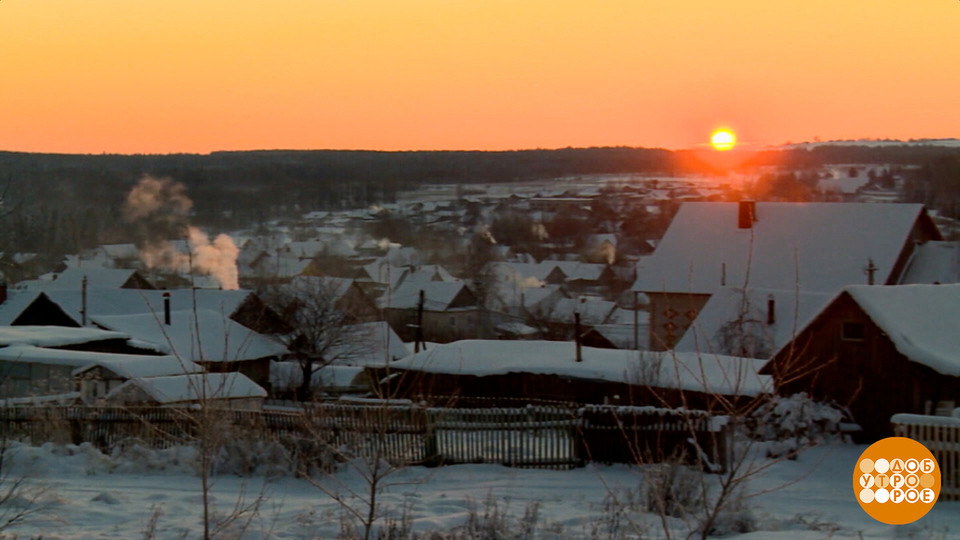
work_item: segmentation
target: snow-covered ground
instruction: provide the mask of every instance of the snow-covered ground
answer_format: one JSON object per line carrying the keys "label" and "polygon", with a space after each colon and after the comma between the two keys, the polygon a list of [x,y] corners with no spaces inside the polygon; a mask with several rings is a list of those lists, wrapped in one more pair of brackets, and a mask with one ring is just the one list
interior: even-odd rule
{"label": "snow-covered ground", "polygon": [[[111,459],[88,447],[47,447],[18,447],[13,468],[7,461],[4,473],[32,471],[32,482],[48,487],[53,498],[47,512],[38,520],[5,532],[23,539],[41,535],[44,540],[101,538],[142,539],[155,510],[159,510],[155,538],[200,538],[201,497],[200,480],[191,470],[191,449],[174,449],[158,453],[145,451]],[[386,481],[401,484],[389,489],[381,501],[386,511],[407,508],[415,531],[445,530],[464,525],[473,509],[481,517],[492,508],[486,501],[496,501],[498,512],[510,514],[507,533],[517,535],[523,530],[521,520],[530,503],[539,503],[537,538],[613,538],[604,527],[616,517],[602,503],[611,491],[624,496],[624,489],[636,489],[644,475],[628,466],[594,466],[566,471],[515,469],[492,465],[461,465],[430,469],[413,467],[401,470]],[[756,531],[726,537],[738,540],[774,539],[878,538],[956,539],[960,534],[960,502],[939,502],[929,514],[913,525],[894,527],[875,522],[856,503],[851,488],[852,470],[864,446],[837,445],[813,448],[794,461],[775,463],[750,483],[746,507],[753,516]],[[265,499],[260,515],[244,538],[296,539],[337,537],[343,511],[326,495],[306,481],[287,476],[266,482],[262,477],[246,481],[233,475],[216,476],[212,492],[219,512],[232,510],[242,492],[254,497],[264,487]],[[360,488],[364,483],[348,468],[335,477],[340,484]],[[644,538],[659,538],[653,515],[645,515],[650,528]]]}

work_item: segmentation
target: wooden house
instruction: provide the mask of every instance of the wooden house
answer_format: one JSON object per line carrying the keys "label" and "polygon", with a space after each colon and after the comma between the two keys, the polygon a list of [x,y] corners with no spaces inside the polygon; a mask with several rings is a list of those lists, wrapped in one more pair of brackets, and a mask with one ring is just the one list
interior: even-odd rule
{"label": "wooden house", "polygon": [[38,327],[0,327],[0,398],[13,398],[61,394],[75,391],[73,371],[78,368],[87,366],[102,358],[141,358],[148,362],[159,357],[154,352],[129,344],[130,336],[123,333],[86,328]]}
{"label": "wooden house", "polygon": [[839,294],[816,316],[799,331],[796,337],[777,351],[762,372],[773,376],[780,394],[789,395],[799,392],[807,392],[816,399],[836,403],[847,408],[870,441],[892,435],[890,416],[898,413],[931,414],[941,409],[953,409],[960,400],[960,285],[903,285],[899,286],[850,286]]}
{"label": "wooden house", "polygon": [[572,342],[496,340],[466,340],[432,347],[390,365],[389,392],[394,397],[416,399],[432,396],[482,397],[514,403],[518,400],[555,400],[581,403],[681,407],[713,409],[722,401],[751,400],[773,388],[768,376],[757,375],[763,361],[714,355],[672,354],[581,347],[578,361],[576,344]]}
{"label": "wooden house", "polygon": [[261,410],[267,393],[264,389],[240,373],[197,373],[180,375],[130,379],[104,396],[106,403],[113,405],[130,405],[180,407],[198,405],[247,410]]}
{"label": "wooden house", "polygon": [[[416,339],[418,322],[422,316],[422,336],[424,340],[444,343],[478,336],[479,309],[476,295],[462,282],[429,281],[403,283],[383,300],[383,308],[386,319],[397,334],[405,341],[412,341]],[[420,314],[421,292],[423,300],[422,315]]]}
{"label": "wooden house", "polygon": [[90,325],[90,318],[97,316],[151,314],[157,317],[164,312],[165,299],[169,299],[172,310],[183,310],[200,309],[217,312],[222,316],[260,333],[269,334],[283,331],[287,324],[255,293],[248,290],[174,290],[170,291],[140,290],[88,286],[86,294],[79,287],[39,291],[14,291],[0,307],[0,324],[15,326],[50,326],[81,327]]}
{"label": "wooden house", "polygon": [[848,284],[897,284],[917,245],[942,239],[936,226],[921,204],[806,203],[770,203],[743,201],[739,203],[684,203],[652,256],[645,258],[632,289],[646,294],[651,301],[650,347],[657,350],[673,349],[711,298],[722,287],[753,288],[835,294]]}
{"label": "wooden house", "polygon": [[153,344],[158,352],[199,364],[210,372],[239,372],[250,378],[254,383],[269,389],[270,373],[270,362],[285,355],[288,351],[281,343],[271,338],[257,333],[211,310],[172,310],[159,316],[151,313],[134,315],[104,316],[95,316],[92,322],[103,328],[123,332],[142,342]]}

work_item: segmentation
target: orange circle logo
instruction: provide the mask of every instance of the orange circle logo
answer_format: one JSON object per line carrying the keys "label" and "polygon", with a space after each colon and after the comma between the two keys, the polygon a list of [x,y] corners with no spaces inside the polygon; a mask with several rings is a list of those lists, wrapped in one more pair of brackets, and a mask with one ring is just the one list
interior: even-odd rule
{"label": "orange circle logo", "polygon": [[860,505],[872,518],[884,523],[894,525],[909,524],[923,517],[936,504],[941,488],[941,471],[935,458],[925,446],[911,439],[902,437],[891,437],[879,441],[867,448],[860,457],[853,473],[853,491]]}

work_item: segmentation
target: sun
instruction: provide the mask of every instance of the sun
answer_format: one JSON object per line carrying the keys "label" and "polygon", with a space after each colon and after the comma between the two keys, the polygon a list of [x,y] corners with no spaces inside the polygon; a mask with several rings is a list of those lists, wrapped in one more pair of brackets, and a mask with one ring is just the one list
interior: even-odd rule
{"label": "sun", "polygon": [[730,129],[718,129],[711,135],[710,142],[714,149],[720,151],[724,151],[732,149],[736,144],[736,136]]}

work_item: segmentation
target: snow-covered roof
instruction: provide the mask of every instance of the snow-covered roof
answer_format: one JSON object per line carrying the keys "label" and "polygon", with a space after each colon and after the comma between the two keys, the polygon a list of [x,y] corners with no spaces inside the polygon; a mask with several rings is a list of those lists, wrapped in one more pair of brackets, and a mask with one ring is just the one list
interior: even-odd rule
{"label": "snow-covered roof", "polygon": [[597,297],[582,296],[578,298],[560,298],[547,316],[549,320],[563,323],[574,324],[575,313],[580,313],[581,324],[594,325],[606,323],[616,307],[616,303]]}
{"label": "snow-covered roof", "polygon": [[250,360],[284,355],[287,351],[285,347],[276,341],[253,331],[231,320],[222,314],[214,311],[200,309],[194,310],[171,310],[171,325],[164,324],[162,313],[113,316],[93,316],[92,321],[103,327],[124,332],[138,339],[154,344],[160,352],[175,355],[188,361],[207,362]]}
{"label": "snow-covered roof", "polygon": [[430,311],[446,311],[465,287],[464,282],[427,281],[429,282],[403,282],[392,293],[385,297],[383,307],[398,309],[415,309],[419,304],[419,291],[424,290],[424,309]]}
{"label": "snow-covered roof", "polygon": [[738,203],[684,203],[652,256],[645,259],[633,289],[648,292],[670,292],[712,294],[723,285],[788,290],[798,287],[803,291],[836,292],[846,285],[866,282],[865,268],[871,259],[877,268],[876,283],[887,283],[900,253],[909,242],[911,230],[924,211],[920,204],[813,203],[772,203],[756,202],[756,219],[752,228],[738,229]]}
{"label": "snow-covered roof", "polygon": [[420,283],[430,281],[445,281],[450,282],[459,280],[440,265],[423,265],[421,266],[407,269],[402,278],[402,282],[415,282]]}
{"label": "snow-covered roof", "polygon": [[250,263],[251,268],[256,275],[260,277],[279,278],[277,279],[289,278],[301,275],[312,263],[313,259],[290,254],[273,254],[257,260],[256,264]]}
{"label": "snow-covered roof", "polygon": [[900,353],[913,361],[927,366],[944,375],[960,376],[960,285],[902,285],[898,286],[851,286],[845,290],[880,329],[884,331]]}
{"label": "snow-covered roof", "polygon": [[[756,353],[766,357],[793,339],[810,320],[821,312],[834,295],[825,293],[798,293],[794,290],[748,289],[745,294],[742,288],[725,287],[717,290],[706,303],[694,322],[675,346],[674,350],[688,352],[703,351],[713,353],[729,353],[720,335],[724,329],[733,331],[732,338],[748,349],[754,349]],[[772,298],[774,302],[774,324],[767,324],[768,301]]]}
{"label": "snow-covered roof", "polygon": [[130,339],[130,335],[122,332],[108,331],[91,328],[78,328],[51,326],[0,326],[0,346],[7,347],[17,345],[28,345],[38,347],[62,347],[100,341],[117,339],[124,340]]}
{"label": "snow-covered roof", "polygon": [[343,345],[331,347],[328,353],[334,364],[360,366],[382,366],[397,359],[403,358],[410,354],[410,350],[393,330],[386,321],[377,321],[344,327],[345,341]]}
{"label": "snow-covered roof", "polygon": [[938,284],[960,283],[960,242],[932,241],[917,246],[908,263],[900,280],[901,284]]}
{"label": "snow-covered roof", "polygon": [[355,281],[351,279],[325,276],[298,276],[291,280],[289,284],[284,286],[291,292],[297,294],[321,294],[326,297],[332,298],[338,300],[346,295]]}
{"label": "snow-covered roof", "polygon": [[546,261],[541,264],[552,264],[559,268],[564,274],[568,281],[582,280],[589,281],[595,281],[599,279],[607,266],[603,264],[585,263],[574,261]]}
{"label": "snow-covered roof", "polygon": [[362,268],[374,283],[386,284],[394,288],[402,279],[406,271],[405,267],[391,265],[389,261],[384,258],[380,258],[373,262],[363,266]]}
{"label": "snow-covered roof", "polygon": [[755,395],[772,390],[771,378],[757,373],[765,362],[759,360],[708,354],[635,351],[582,347],[582,362],[575,362],[575,344],[571,342],[542,341],[482,340],[465,340],[442,345],[431,346],[427,351],[412,355],[393,364],[393,368],[444,374],[481,376],[500,375],[511,373],[530,373],[638,384],[726,395]]}
{"label": "snow-covered roof", "polygon": [[509,276],[516,278],[518,275],[520,279],[527,278],[534,278],[542,282],[557,268],[556,261],[545,261],[541,263],[498,262],[494,264],[494,271],[502,280],[509,279]]}
{"label": "snow-covered roof", "polygon": [[[230,317],[253,292],[246,290],[202,290],[180,289],[165,291],[88,287],[87,298],[87,311],[90,316],[103,316],[163,313],[164,292],[169,294],[172,310],[187,310],[195,308],[216,312]],[[34,292],[18,292],[14,298],[0,306],[0,323],[11,324],[41,293],[60,307],[66,314],[79,324],[81,320],[82,292],[78,290],[51,290],[40,293]]]}
{"label": "snow-covered roof", "polygon": [[126,243],[122,244],[108,244],[99,246],[97,249],[108,256],[114,259],[137,259],[139,256],[139,250],[133,243]]}
{"label": "snow-covered roof", "polygon": [[138,378],[127,381],[104,396],[109,400],[132,386],[138,387],[156,401],[165,404],[196,401],[204,399],[224,399],[265,398],[267,393],[264,389],[242,374],[234,372],[228,373],[203,373],[171,376]]}
{"label": "snow-covered roof", "polygon": [[[182,359],[172,355],[156,356],[132,355],[93,353],[82,353],[87,355],[96,354],[90,358],[91,362],[73,372],[75,376],[95,367],[103,367],[126,379],[146,377],[168,376],[203,372],[202,366]],[[74,351],[54,351],[58,352],[76,352]]]}
{"label": "snow-covered roof", "polygon": [[136,270],[88,267],[68,269],[58,274],[53,274],[49,280],[36,280],[29,283],[28,289],[49,290],[62,289],[81,290],[83,281],[86,277],[88,287],[119,288],[124,285],[137,274]]}
{"label": "snow-covered roof", "polygon": [[[357,376],[364,372],[365,368],[361,366],[336,366],[332,365],[323,367],[313,373],[311,379],[312,387],[322,387],[345,388],[357,385]],[[271,384],[274,389],[287,390],[294,389],[300,386],[303,377],[303,373],[300,364],[294,361],[272,363],[270,376]]]}

